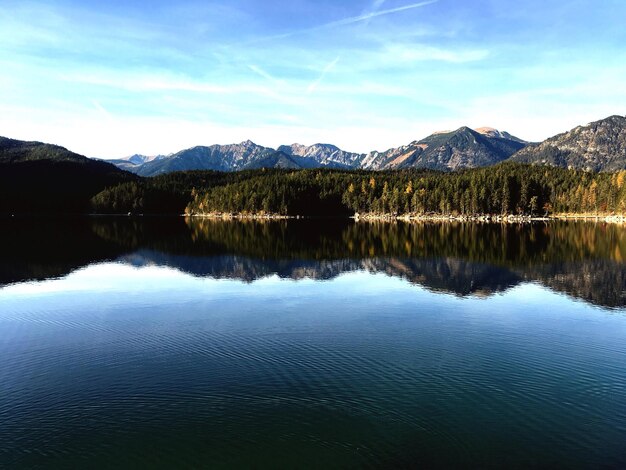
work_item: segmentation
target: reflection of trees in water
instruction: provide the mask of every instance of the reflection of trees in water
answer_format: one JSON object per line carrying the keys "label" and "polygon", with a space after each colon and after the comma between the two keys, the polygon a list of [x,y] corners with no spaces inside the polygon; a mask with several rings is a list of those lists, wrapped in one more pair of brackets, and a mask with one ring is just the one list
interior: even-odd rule
{"label": "reflection of trees in water", "polygon": [[39,219],[17,221],[1,235],[2,259],[11,261],[0,270],[0,282],[4,283],[62,275],[90,263],[115,258],[138,265],[153,263],[171,266],[194,275],[250,281],[274,274],[287,278],[330,279],[344,272],[363,270],[399,277],[434,290],[464,295],[486,295],[505,290],[524,281],[535,281],[553,289],[604,306],[624,306],[626,277],[626,228],[606,223],[489,224],[467,223],[353,223],[338,219],[261,221],[256,220],[234,221],[194,218],[87,218],[78,220],[55,221]]}
{"label": "reflection of trees in water", "polygon": [[42,280],[48,278],[61,276],[91,263],[115,259],[125,252],[116,241],[105,239],[95,234],[88,218],[55,217],[23,218],[18,217],[12,218],[0,218],[1,228],[0,233],[0,285],[27,280]]}
{"label": "reflection of trees in water", "polygon": [[453,257],[506,266],[523,266],[554,262],[575,261],[593,258],[600,258],[622,262],[626,257],[626,229],[614,224],[557,222],[528,224],[461,223],[457,222],[443,223],[430,222],[416,223],[344,223],[337,221],[231,221],[191,218],[187,220],[194,242],[220,245],[225,251],[261,257],[300,258],[324,259],[332,258],[403,257],[419,258],[438,257]]}
{"label": "reflection of trees in water", "polygon": [[[432,223],[344,223],[328,221],[227,221],[194,218],[187,220],[196,242],[219,246],[222,253],[235,253],[262,262],[262,266],[251,267],[248,262],[248,272],[238,278],[250,280],[255,278],[253,271],[261,276],[275,273],[283,277],[300,278],[303,274],[316,279],[332,277],[346,271],[362,269],[401,277],[429,288],[464,295],[485,295],[505,290],[524,281],[537,281],[548,287],[596,303],[609,306],[626,306],[625,282],[626,228],[614,224],[558,222],[529,224]],[[229,271],[212,271],[213,277],[229,277]]]}

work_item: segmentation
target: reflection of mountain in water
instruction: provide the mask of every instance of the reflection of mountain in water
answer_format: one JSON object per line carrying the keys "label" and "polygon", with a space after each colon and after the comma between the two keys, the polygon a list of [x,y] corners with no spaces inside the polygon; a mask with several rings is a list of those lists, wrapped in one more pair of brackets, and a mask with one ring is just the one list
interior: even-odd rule
{"label": "reflection of mountain in water", "polygon": [[130,255],[124,256],[122,260],[136,266],[159,265],[172,267],[199,277],[210,277],[219,279],[228,278],[237,279],[249,282],[272,275],[277,275],[282,278],[296,279],[303,279],[307,278],[321,280],[331,279],[342,273],[364,269],[364,261],[354,260],[282,260],[268,259],[264,260],[233,255],[219,255],[201,258],[184,255],[178,255],[149,250],[140,250]]}
{"label": "reflection of mountain in water", "polygon": [[517,274],[505,268],[472,262],[456,258],[435,258],[431,259],[398,259],[372,260],[372,272],[383,272],[391,276],[401,277],[413,283],[419,284],[432,290],[444,292],[450,292],[460,295],[488,295],[505,290],[518,284],[521,280]]}
{"label": "reflection of mountain in water", "polygon": [[504,291],[523,282],[538,282],[555,291],[563,292],[592,303],[607,306],[626,306],[626,293],[620,287],[626,284],[626,266],[603,260],[581,263],[569,263],[517,270],[454,258],[416,259],[381,258],[346,260],[264,260],[233,255],[225,255],[199,258],[182,255],[175,255],[149,250],[141,250],[121,259],[136,266],[159,265],[172,267],[196,276],[220,279],[229,278],[249,282],[272,275],[295,280],[307,278],[319,280],[328,280],[347,272],[363,270],[374,273],[384,273],[390,276],[399,277],[434,291],[450,293],[462,296],[469,295],[485,296]]}
{"label": "reflection of mountain in water", "polygon": [[[358,224],[335,220],[276,221],[272,222],[237,222],[196,219],[185,222],[181,219],[84,219],[68,228],[67,223],[43,224],[36,232],[31,221],[27,231],[16,221],[12,236],[3,235],[3,250],[9,246],[12,254],[11,269],[0,269],[0,283],[57,276],[93,262],[115,258],[122,262],[140,266],[153,264],[173,267],[196,276],[237,279],[249,282],[272,275],[293,279],[331,279],[345,272],[361,270],[403,278],[432,290],[460,295],[488,295],[505,290],[522,282],[537,282],[552,289],[603,306],[626,306],[626,300],[626,229],[617,225],[584,223],[560,223],[516,225],[432,223],[424,224]],[[45,249],[41,248],[38,239],[45,240]]]}
{"label": "reflection of mountain in water", "polygon": [[243,280],[249,282],[272,275],[295,280],[306,278],[320,280],[332,279],[344,273],[363,270],[373,273],[384,273],[390,276],[399,277],[437,291],[453,292],[462,295],[483,293],[488,294],[505,290],[521,282],[520,276],[506,269],[455,259],[422,259],[376,258],[328,260],[289,260],[261,259],[227,255],[200,258],[181,255],[175,255],[149,250],[141,250],[122,258],[126,262],[136,266],[159,265],[172,267],[199,277],[228,278]]}
{"label": "reflection of mountain in water", "polygon": [[538,266],[531,270],[524,272],[524,280],[531,281],[537,281],[555,291],[566,293],[574,297],[599,305],[613,307],[621,307],[626,306],[626,263],[609,260],[595,259],[581,261],[550,264]]}

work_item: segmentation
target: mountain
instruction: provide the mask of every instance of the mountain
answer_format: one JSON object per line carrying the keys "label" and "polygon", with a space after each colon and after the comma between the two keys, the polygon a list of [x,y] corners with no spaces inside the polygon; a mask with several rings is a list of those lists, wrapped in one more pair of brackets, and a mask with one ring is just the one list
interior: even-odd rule
{"label": "mountain", "polygon": [[510,160],[523,163],[546,164],[560,167],[581,169],[593,171],[613,171],[626,169],[626,117],[615,115],[589,124],[585,126],[579,126],[569,131],[555,136],[537,144],[532,144],[516,153]]}
{"label": "mountain", "polygon": [[160,160],[168,157],[165,155],[148,156],[144,155],[136,154],[129,157],[122,158],[118,159],[107,160],[107,161],[124,170],[132,172],[140,166],[151,161]]}
{"label": "mountain", "polygon": [[148,156],[137,154],[136,154],[129,157],[127,157],[127,161],[134,164],[141,164],[156,160],[162,159],[166,157],[165,155]]}
{"label": "mountain", "polygon": [[239,144],[203,146],[199,146],[184,150],[163,158],[157,159],[138,165],[132,171],[142,176],[150,176],[177,171],[192,170],[203,170],[234,171],[258,168],[263,166],[272,167],[300,168],[300,165],[287,155],[270,148],[260,146],[248,140]]}
{"label": "mountain", "polygon": [[[4,137],[0,137],[0,163],[4,164],[31,161],[49,160],[60,161],[68,161],[85,164],[89,164],[94,163],[94,160],[88,158],[74,153],[61,146],[32,141],[23,141]],[[101,166],[111,167],[109,163],[97,164]]]}
{"label": "mountain", "polygon": [[489,127],[482,127],[473,130],[477,132],[488,137],[505,139],[514,141],[525,144],[529,143],[521,139],[512,135],[505,131],[500,131],[496,129]]}
{"label": "mountain", "polygon": [[198,170],[236,171],[245,169],[272,168],[321,168],[382,170],[404,168],[426,168],[444,171],[490,165],[502,161],[527,144],[522,140],[492,128],[481,128],[476,130],[463,127],[455,131],[436,133],[426,138],[398,148],[364,154],[345,151],[333,145],[319,143],[308,146],[299,144],[283,145],[276,149],[260,146],[250,141],[229,145],[218,145],[193,147],[168,156],[160,156],[149,159],[140,155],[135,155],[126,159],[110,161],[119,167],[143,176],[152,176],[175,171]]}
{"label": "mountain", "polygon": [[59,146],[37,142],[29,142],[0,137],[0,213],[12,213],[85,212],[89,207],[89,199],[106,187],[137,179],[134,175],[122,170],[107,162],[90,159]]}
{"label": "mountain", "polygon": [[302,158],[301,165],[305,167],[322,167],[348,169],[358,168],[361,162],[367,155],[344,151],[333,145],[319,143],[309,146],[305,146],[300,144],[284,145],[279,147],[278,151],[282,152],[288,155]]}
{"label": "mountain", "polygon": [[478,131],[464,126],[454,131],[448,131],[435,133],[423,139],[398,148],[391,149],[384,152],[372,152],[361,162],[364,169],[383,170],[409,168],[423,168],[447,171],[492,165],[508,158],[516,152],[527,145],[525,142],[506,133],[489,128],[482,128]]}
{"label": "mountain", "polygon": [[310,146],[295,144],[288,146],[280,146],[278,150],[258,145],[248,140],[239,144],[225,145],[199,146],[184,150],[168,156],[160,156],[150,159],[137,155],[121,160],[110,161],[120,168],[133,172],[141,176],[150,176],[184,170],[203,170],[234,171],[264,168],[291,168],[295,169],[324,167],[333,168],[356,168],[365,155],[347,152],[328,144],[317,144]]}

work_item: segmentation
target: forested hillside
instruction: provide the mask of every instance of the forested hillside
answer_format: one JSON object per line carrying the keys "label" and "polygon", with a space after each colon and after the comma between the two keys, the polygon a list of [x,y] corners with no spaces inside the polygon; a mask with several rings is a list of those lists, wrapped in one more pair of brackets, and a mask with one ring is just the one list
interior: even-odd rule
{"label": "forested hillside", "polygon": [[196,193],[196,188],[213,188],[235,183],[249,178],[257,172],[244,171],[235,173],[206,170],[185,171],[170,173],[148,178],[140,178],[106,188],[91,198],[90,204],[91,212],[105,214],[133,213],[166,214],[182,214]]}
{"label": "forested hillside", "polygon": [[605,214],[626,212],[626,171],[614,173],[591,173],[582,171],[508,163],[491,167],[451,173],[409,170],[391,172],[341,171],[319,170],[250,172],[247,178],[206,189],[198,188],[192,193],[193,198],[185,211],[190,214],[226,213],[298,215],[343,215],[351,213],[367,213],[396,215],[411,214],[477,215],[481,214],[518,215],[543,215],[557,213],[598,213]]}
{"label": "forested hillside", "polygon": [[205,171],[174,172],[153,177],[140,177],[118,169],[112,165],[75,154],[61,147],[38,143],[0,139],[0,213],[197,214],[259,216],[275,215],[288,216],[349,216],[357,213],[378,216],[433,216],[527,215],[538,216],[563,213],[578,214],[626,214],[626,170],[599,173],[548,166],[507,162],[488,167],[446,172],[411,168],[389,171],[265,168],[237,172]]}
{"label": "forested hillside", "polygon": [[102,161],[96,161],[74,153],[62,147],[38,142],[28,142],[0,137],[0,213],[84,213],[90,210],[90,198],[107,187],[115,186],[121,183],[139,180],[137,176],[117,168],[113,165]]}

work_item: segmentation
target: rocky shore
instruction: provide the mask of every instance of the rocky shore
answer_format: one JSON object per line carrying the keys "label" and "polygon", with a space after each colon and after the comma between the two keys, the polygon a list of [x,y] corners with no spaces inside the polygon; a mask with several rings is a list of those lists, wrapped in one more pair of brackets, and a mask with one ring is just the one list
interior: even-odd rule
{"label": "rocky shore", "polygon": [[[540,221],[565,220],[597,221],[623,224],[626,223],[626,215],[619,215],[611,214],[607,215],[591,214],[554,214],[547,216],[483,214],[470,216],[464,215],[422,214],[398,214],[358,213],[351,217],[356,221],[385,221],[389,222],[400,221],[408,222],[417,221],[443,221],[470,222],[497,223],[524,223]],[[185,217],[192,217],[227,220],[281,220],[306,218],[306,216],[294,215],[285,215],[270,213],[244,213],[213,212],[201,214],[184,214]]]}
{"label": "rocky shore", "polygon": [[504,223],[509,222],[514,223],[557,220],[589,220],[616,223],[626,223],[626,215],[573,214],[557,214],[545,216],[517,215],[498,215],[484,214],[467,216],[467,215],[422,214],[400,214],[402,215],[366,213],[362,214],[357,213],[352,217],[356,221],[447,221],[472,222],[489,222]]}
{"label": "rocky shore", "polygon": [[185,217],[193,217],[217,219],[231,220],[235,219],[248,220],[274,220],[295,219],[302,218],[302,216],[293,216],[269,213],[245,213],[211,212],[212,213],[194,214],[185,214]]}

